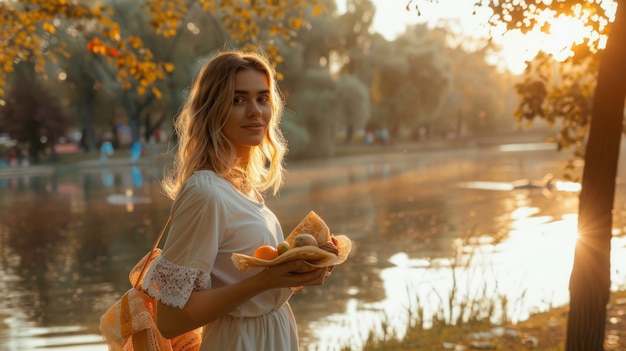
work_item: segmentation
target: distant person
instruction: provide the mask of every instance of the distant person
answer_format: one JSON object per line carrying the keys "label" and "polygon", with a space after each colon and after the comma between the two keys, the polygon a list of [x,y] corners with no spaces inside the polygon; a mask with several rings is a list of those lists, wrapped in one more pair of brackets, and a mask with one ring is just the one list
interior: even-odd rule
{"label": "distant person", "polygon": [[298,339],[295,319],[288,302],[293,293],[290,287],[319,285],[323,283],[327,272],[327,268],[312,268],[300,259],[264,269],[255,268],[240,272],[231,261],[231,253],[251,254],[261,245],[277,246],[284,238],[280,224],[274,214],[267,208],[261,192],[266,191],[276,194],[282,184],[283,174],[282,164],[286,146],[279,127],[283,106],[274,70],[262,54],[233,51],[220,51],[202,69],[191,86],[190,94],[175,122],[175,126],[179,139],[171,172],[163,181],[164,192],[173,199],[171,225],[162,254],[153,262],[145,277],[143,288],[158,300],[157,325],[164,336],[170,338],[204,325],[201,350],[246,350],[257,351],[298,350]]}
{"label": "distant person", "polygon": [[30,164],[29,152],[27,148],[21,148],[20,151],[18,159],[19,161],[19,165],[23,167],[28,167]]}
{"label": "distant person", "polygon": [[15,148],[11,148],[8,153],[7,157],[7,161],[10,167],[14,168],[18,166],[18,156],[17,151]]}
{"label": "distant person", "polygon": [[384,128],[380,130],[380,141],[382,145],[386,145],[388,143],[389,139],[389,132],[387,128]]}
{"label": "distant person", "polygon": [[112,144],[110,141],[107,141],[103,142],[100,148],[100,161],[103,162],[107,161],[109,157],[113,155],[114,153],[114,149]]}
{"label": "distant person", "polygon": [[130,152],[130,157],[131,163],[135,163],[138,162],[141,156],[142,150],[142,146],[141,142],[137,141],[136,141],[131,145]]}
{"label": "distant person", "polygon": [[374,137],[372,133],[371,132],[367,132],[364,137],[364,141],[366,145],[372,145],[374,142]]}

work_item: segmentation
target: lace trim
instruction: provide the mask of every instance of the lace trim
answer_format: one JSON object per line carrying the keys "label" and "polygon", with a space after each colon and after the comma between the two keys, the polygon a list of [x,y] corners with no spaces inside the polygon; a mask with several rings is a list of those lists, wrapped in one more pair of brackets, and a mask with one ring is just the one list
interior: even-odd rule
{"label": "lace trim", "polygon": [[209,289],[211,286],[210,274],[199,269],[180,266],[172,263],[159,256],[152,262],[141,287],[150,295],[161,302],[173,307],[177,307],[182,309],[187,302],[192,292]]}

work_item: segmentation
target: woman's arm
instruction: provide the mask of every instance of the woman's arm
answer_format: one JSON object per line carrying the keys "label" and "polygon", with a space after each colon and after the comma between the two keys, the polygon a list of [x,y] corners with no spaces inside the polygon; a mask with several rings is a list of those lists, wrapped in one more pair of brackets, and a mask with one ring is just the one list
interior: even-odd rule
{"label": "woman's arm", "polygon": [[167,338],[171,338],[204,325],[227,314],[251,298],[269,289],[302,286],[321,285],[325,278],[326,268],[315,268],[308,265],[303,261],[295,260],[264,269],[259,274],[234,284],[215,289],[193,292],[183,309],[167,305],[159,302],[157,308],[157,325],[162,335]]}

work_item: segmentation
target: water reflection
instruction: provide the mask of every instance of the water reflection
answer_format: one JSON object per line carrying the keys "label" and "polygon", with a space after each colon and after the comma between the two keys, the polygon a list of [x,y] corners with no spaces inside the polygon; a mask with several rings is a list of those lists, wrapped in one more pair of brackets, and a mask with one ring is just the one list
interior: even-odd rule
{"label": "water reflection", "polygon": [[[408,325],[417,321],[427,327],[431,325],[433,315],[448,322],[453,322],[460,318],[466,320],[493,317],[495,323],[504,319],[514,322],[527,318],[531,312],[542,311],[550,307],[565,304],[568,300],[568,274],[572,264],[575,239],[576,215],[568,215],[555,219],[545,216],[536,217],[537,209],[519,208],[512,216],[510,237],[497,243],[492,237],[482,236],[456,239],[454,243],[457,253],[454,257],[428,259],[421,257],[412,257],[416,252],[399,252],[389,257],[388,261],[392,266],[380,270],[384,292],[382,299],[374,302],[363,302],[352,298],[342,313],[335,314],[314,322],[311,329],[316,333],[314,339],[320,341],[306,349],[339,350],[338,344],[360,349],[370,330],[376,330],[380,338],[384,335],[403,335]],[[352,336],[346,342],[346,335]]]}
{"label": "water reflection", "polygon": [[102,350],[102,341],[97,328],[98,319],[102,312],[128,285],[126,277],[130,263],[136,261],[137,250],[148,250],[155,229],[151,223],[168,207],[167,201],[136,208],[132,214],[107,203],[107,194],[134,184],[137,191],[147,198],[158,198],[163,196],[136,182],[127,183],[125,179],[136,179],[131,168],[116,172],[113,183],[100,183],[100,172],[83,172],[75,174],[58,174],[48,177],[23,177],[9,180],[0,191],[2,195],[0,233],[2,255],[0,266],[4,299],[0,303],[0,310],[9,312],[4,322],[8,328],[0,328],[0,345],[7,344],[8,350],[28,350],[38,347],[60,345],[67,350],[72,344],[84,350],[86,345],[96,342]]}
{"label": "water reflection", "polygon": [[[533,151],[466,150],[406,153],[289,164],[290,173],[278,199],[267,199],[287,233],[311,209],[322,216],[335,234],[347,234],[355,244],[350,259],[335,270],[322,288],[307,288],[295,295],[291,303],[298,318],[303,350],[336,350],[346,344],[358,349],[373,328],[381,334],[394,332],[401,335],[411,319],[423,311],[423,323],[427,326],[434,312],[449,320],[494,311],[493,316],[513,320],[525,318],[528,312],[567,302],[567,282],[571,269],[578,203],[576,190],[554,188],[549,196],[533,189],[516,190],[503,186],[523,177],[535,179],[562,166],[564,155]],[[106,350],[98,334],[98,318],[129,286],[127,272],[149,249],[169,211],[170,201],[161,192],[162,165],[109,168],[96,167],[49,175],[0,179],[0,293],[7,297],[0,301],[0,348],[10,351],[40,348]],[[626,206],[618,189],[612,276],[615,287],[623,285],[624,247],[626,241],[622,236]]]}

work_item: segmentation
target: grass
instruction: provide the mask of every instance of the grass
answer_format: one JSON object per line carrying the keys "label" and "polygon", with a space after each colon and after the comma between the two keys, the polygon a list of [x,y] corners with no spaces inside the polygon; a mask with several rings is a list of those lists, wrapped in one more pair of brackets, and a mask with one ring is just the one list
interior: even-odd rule
{"label": "grass", "polygon": [[[422,328],[418,318],[410,326],[405,336],[401,338],[377,337],[372,332],[366,341],[362,351],[399,351],[418,350],[422,351],[439,350],[460,350],[481,349],[485,349],[515,351],[526,351],[530,349],[537,351],[563,351],[565,347],[567,320],[569,306],[560,306],[541,313],[532,314],[528,319],[515,324],[499,325],[494,325],[486,319],[458,325],[450,325],[442,321],[436,321],[431,328]],[[626,291],[618,291],[611,294],[610,307],[615,306],[617,300],[622,300],[626,298]],[[606,350],[623,350],[626,345],[626,340],[622,340],[618,337],[614,344]],[[607,335],[625,335],[624,331],[618,330],[614,327],[608,327],[611,321],[607,320]],[[493,338],[485,338],[481,340],[477,335],[491,335]],[[344,347],[342,351],[350,351],[351,347]],[[620,310],[617,315],[623,314]]]}
{"label": "grass", "polygon": [[[565,349],[565,343],[569,306],[552,306],[545,312],[531,314],[526,320],[512,322],[504,312],[525,298],[525,292],[521,292],[519,299],[511,300],[498,292],[496,287],[490,291],[486,286],[473,293],[463,290],[463,285],[453,278],[448,293],[437,294],[440,302],[439,306],[432,306],[432,301],[428,307],[435,307],[434,313],[426,315],[423,308],[425,304],[416,293],[409,295],[411,300],[406,310],[408,326],[403,336],[394,335],[390,330],[388,321],[384,319],[370,331],[367,339],[363,341],[363,351],[455,350],[489,349],[494,350],[521,351],[530,349],[540,351],[561,351]],[[608,306],[606,328],[607,341],[606,350],[626,350],[626,324],[621,322],[621,316],[626,315],[626,290],[622,286],[619,291],[613,292]],[[457,250],[457,254],[450,269],[452,277],[470,274],[469,268],[474,255]],[[351,351],[352,347],[346,346],[341,351]],[[464,246],[465,242],[456,245]],[[467,239],[472,237],[471,232]]]}

